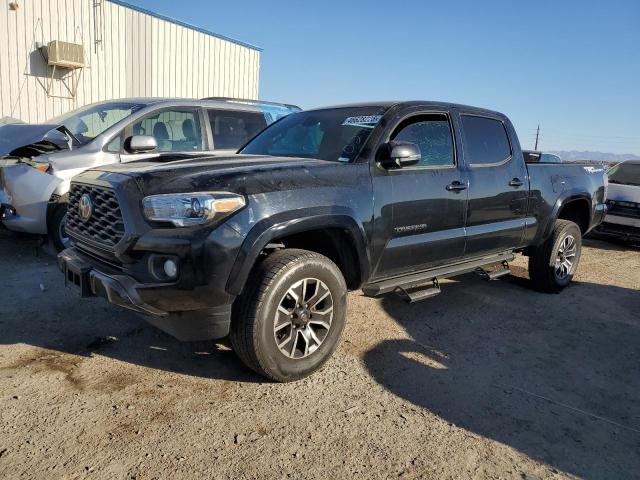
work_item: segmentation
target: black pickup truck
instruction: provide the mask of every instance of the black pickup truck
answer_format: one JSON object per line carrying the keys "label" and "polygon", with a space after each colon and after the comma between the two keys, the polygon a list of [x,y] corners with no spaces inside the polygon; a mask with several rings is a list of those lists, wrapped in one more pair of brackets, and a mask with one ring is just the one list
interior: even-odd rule
{"label": "black pickup truck", "polygon": [[348,290],[361,289],[369,297],[394,292],[413,302],[440,293],[439,279],[474,271],[492,279],[509,273],[508,263],[518,251],[528,256],[531,283],[541,291],[558,292],[570,282],[579,262],[582,236],[601,222],[605,213],[606,177],[604,170],[576,164],[526,164],[514,128],[506,116],[492,111],[446,103],[413,101],[350,105],[294,113],[269,126],[233,156],[192,159],[163,159],[96,168],[75,177],[71,186],[67,230],[75,245],[58,255],[66,283],[85,296],[102,296],[114,304],[140,312],[153,324],[182,340],[202,340],[229,336],[234,349],[247,366],[276,381],[298,380],[319,368],[337,347],[345,324]]}

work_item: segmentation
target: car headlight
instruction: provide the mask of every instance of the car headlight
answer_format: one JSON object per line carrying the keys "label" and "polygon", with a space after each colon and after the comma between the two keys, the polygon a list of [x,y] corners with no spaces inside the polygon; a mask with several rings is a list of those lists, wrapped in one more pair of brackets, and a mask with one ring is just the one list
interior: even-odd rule
{"label": "car headlight", "polygon": [[145,217],[151,221],[170,222],[179,227],[197,225],[227,216],[245,206],[245,198],[241,195],[225,192],[197,192],[193,193],[153,195],[143,198],[143,208]]}

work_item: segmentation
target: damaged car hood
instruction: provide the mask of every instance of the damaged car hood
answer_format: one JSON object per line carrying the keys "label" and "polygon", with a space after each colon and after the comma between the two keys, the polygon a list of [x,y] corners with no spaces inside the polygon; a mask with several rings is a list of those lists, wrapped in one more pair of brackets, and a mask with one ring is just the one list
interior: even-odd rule
{"label": "damaged car hood", "polygon": [[44,153],[48,153],[52,151],[69,149],[68,140],[65,134],[61,129],[65,128],[61,125],[51,124],[8,124],[4,125],[0,125],[0,156],[8,156],[6,155],[33,157]]}

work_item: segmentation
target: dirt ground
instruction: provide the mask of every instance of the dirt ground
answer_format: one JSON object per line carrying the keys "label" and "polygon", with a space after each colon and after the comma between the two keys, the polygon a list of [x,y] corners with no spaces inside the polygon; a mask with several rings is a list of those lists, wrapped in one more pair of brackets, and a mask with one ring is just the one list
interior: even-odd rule
{"label": "dirt ground", "polygon": [[287,385],[267,383],[246,369],[224,343],[181,344],[128,312],[111,307],[101,299],[81,300],[65,289],[53,258],[37,248],[35,239],[0,234],[0,478],[404,478],[638,478],[640,470],[640,250],[587,240],[576,281],[560,295],[545,295],[529,290],[524,258],[514,262],[514,276],[490,283],[471,275],[443,284],[443,295],[411,306],[396,298],[370,299],[353,292],[343,344],[322,371],[303,381]]}

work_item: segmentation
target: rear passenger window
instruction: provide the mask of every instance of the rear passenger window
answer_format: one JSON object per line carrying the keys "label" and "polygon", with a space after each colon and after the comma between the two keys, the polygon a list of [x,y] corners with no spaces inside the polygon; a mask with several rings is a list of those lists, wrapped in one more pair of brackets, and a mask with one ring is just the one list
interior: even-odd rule
{"label": "rear passenger window", "polygon": [[208,111],[213,137],[214,149],[238,149],[244,145],[250,139],[266,127],[266,121],[263,113],[257,112],[253,112],[222,110],[210,110]]}
{"label": "rear passenger window", "polygon": [[449,123],[446,117],[441,115],[422,116],[412,117],[402,122],[391,137],[391,140],[411,142],[419,147],[421,152],[421,159],[416,166],[423,167],[446,167],[454,165],[454,155],[453,142],[451,130]]}
{"label": "rear passenger window", "polygon": [[468,158],[468,163],[475,165],[480,165],[500,163],[510,157],[511,153],[511,148],[505,127],[501,121],[489,118],[469,115],[461,115],[466,145],[466,154]]}

